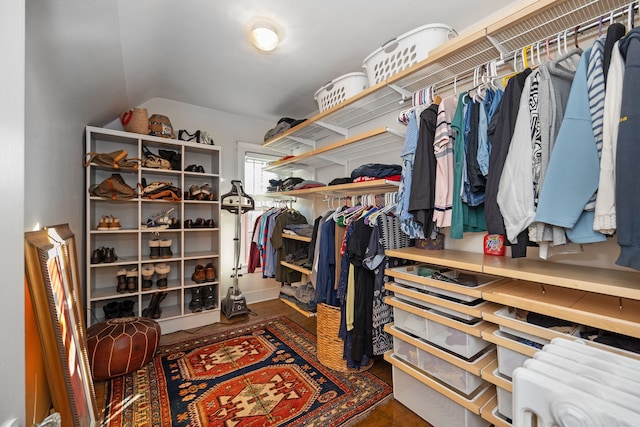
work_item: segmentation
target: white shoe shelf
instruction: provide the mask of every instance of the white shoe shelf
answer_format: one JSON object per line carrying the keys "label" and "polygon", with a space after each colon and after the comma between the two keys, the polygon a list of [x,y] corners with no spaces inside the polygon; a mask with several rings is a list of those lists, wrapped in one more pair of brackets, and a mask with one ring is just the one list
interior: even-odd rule
{"label": "white shoe shelf", "polygon": [[[127,158],[143,159],[143,145],[156,155],[162,150],[172,151],[181,155],[180,170],[171,170],[140,167],[136,170],[123,170],[107,168],[92,164],[86,167],[85,184],[87,191],[85,198],[86,296],[86,324],[90,326],[105,319],[104,306],[110,303],[131,300],[135,302],[133,314],[140,317],[155,293],[167,291],[167,295],[160,305],[162,311],[158,319],[163,333],[215,323],[220,320],[220,292],[219,288],[220,260],[220,185],[221,151],[217,146],[87,126],[85,152],[108,153],[124,149],[128,154]],[[120,174],[126,183],[140,193],[137,183],[168,182],[181,189],[180,201],[154,200],[138,196],[129,200],[113,200],[89,195],[89,189],[115,173]],[[192,288],[213,285],[216,308],[194,313],[189,309]],[[157,288],[157,274],[152,275],[152,288],[142,290],[142,268],[164,263],[170,266],[167,289]],[[145,227],[147,220],[173,208],[169,216],[177,219],[177,228]],[[212,188],[215,200],[190,200],[184,197],[192,184],[200,187],[207,184]],[[216,272],[215,280],[197,284],[191,279],[197,265],[205,266],[211,262]],[[118,292],[117,274],[124,269],[137,279],[137,288],[131,291]],[[114,262],[92,263],[92,254],[98,248],[113,248],[117,257]],[[103,215],[119,218],[121,229],[97,230]],[[165,246],[170,242],[170,253],[164,249],[162,258],[151,258],[150,242],[157,239]],[[195,225],[198,218],[214,221],[209,227],[185,228],[185,220],[191,219]],[[204,172],[192,172],[183,170],[190,165],[203,166]]]}

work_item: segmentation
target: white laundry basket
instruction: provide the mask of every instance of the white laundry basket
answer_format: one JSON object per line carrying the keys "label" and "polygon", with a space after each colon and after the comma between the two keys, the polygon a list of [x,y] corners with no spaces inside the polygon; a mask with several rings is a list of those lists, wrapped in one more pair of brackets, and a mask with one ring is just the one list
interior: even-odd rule
{"label": "white laundry basket", "polygon": [[315,92],[314,97],[318,104],[319,110],[321,112],[325,111],[343,102],[347,99],[361,92],[368,87],[367,78],[366,74],[362,72],[352,72],[339,77],[327,83]]}
{"label": "white laundry basket", "polygon": [[428,24],[412,30],[387,42],[364,59],[363,64],[369,82],[369,86],[373,86],[385,80],[389,77],[403,70],[428,57],[429,51],[456,36],[455,30],[445,24]]}

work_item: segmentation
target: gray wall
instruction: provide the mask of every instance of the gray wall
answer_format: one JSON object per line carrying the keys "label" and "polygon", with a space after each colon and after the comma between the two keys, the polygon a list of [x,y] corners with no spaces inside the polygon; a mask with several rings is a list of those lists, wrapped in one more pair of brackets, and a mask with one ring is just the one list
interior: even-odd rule
{"label": "gray wall", "polygon": [[0,140],[3,146],[0,164],[3,185],[1,233],[3,243],[0,250],[2,258],[2,296],[0,300],[0,318],[2,322],[0,329],[0,374],[3,384],[0,401],[0,424],[11,419],[16,419],[21,426],[25,424],[24,335],[24,272],[23,249],[24,151],[25,144],[24,133],[24,93],[25,81],[24,76],[25,0],[0,1],[0,53],[4,64],[0,69],[0,91],[3,95],[0,104]]}

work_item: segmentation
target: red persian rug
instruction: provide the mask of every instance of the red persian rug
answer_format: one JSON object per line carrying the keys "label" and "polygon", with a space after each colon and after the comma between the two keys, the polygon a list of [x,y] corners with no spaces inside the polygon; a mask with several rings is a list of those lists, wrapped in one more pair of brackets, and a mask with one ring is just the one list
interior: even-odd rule
{"label": "red persian rug", "polygon": [[137,371],[111,380],[108,386],[106,400],[107,406],[102,426],[166,426],[187,427],[220,426],[228,427],[286,426],[343,426],[352,424],[373,408],[391,397],[393,388],[367,371],[341,373],[327,368],[316,359],[316,338],[284,316],[185,342],[159,348],[153,361]]}

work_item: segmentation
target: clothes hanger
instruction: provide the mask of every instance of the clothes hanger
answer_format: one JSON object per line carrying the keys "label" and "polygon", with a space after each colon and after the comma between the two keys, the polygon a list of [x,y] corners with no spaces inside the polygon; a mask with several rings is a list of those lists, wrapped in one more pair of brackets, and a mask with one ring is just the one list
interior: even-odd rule
{"label": "clothes hanger", "polygon": [[514,72],[506,75],[502,77],[502,83],[504,87],[506,87],[510,78],[515,76],[521,72],[519,70],[518,72],[517,62],[517,58],[519,53],[519,49],[514,52],[513,64]]}

